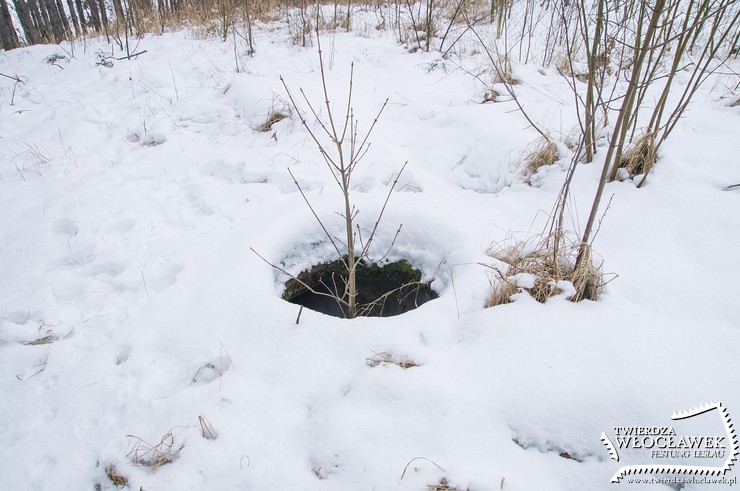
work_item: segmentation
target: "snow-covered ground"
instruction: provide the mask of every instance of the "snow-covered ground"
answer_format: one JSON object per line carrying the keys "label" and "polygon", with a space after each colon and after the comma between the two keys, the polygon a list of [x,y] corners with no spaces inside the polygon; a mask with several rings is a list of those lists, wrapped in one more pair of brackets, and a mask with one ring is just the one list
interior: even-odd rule
{"label": "snow-covered ground", "polygon": [[[273,109],[285,110],[285,93],[279,79],[321,101],[317,49],[292,46],[287,32],[276,25],[256,29],[257,54],[249,58],[244,44],[197,38],[187,31],[144,38],[137,58],[97,66],[98,55],[111,49],[104,39],[57,46],[37,46],[0,53],[0,73],[22,76],[23,84],[0,77],[0,489],[114,489],[104,470],[114,464],[133,489],[156,490],[423,490],[445,478],[460,490],[549,490],[648,489],[654,486],[609,482],[621,464],[611,460],[599,437],[618,426],[681,427],[669,415],[709,401],[721,401],[740,422],[740,305],[736,288],[740,264],[740,192],[723,189],[740,181],[740,107],[728,108],[720,81],[706,84],[662,151],[659,163],[643,190],[628,182],[608,183],[605,196],[613,198],[594,245],[612,279],[599,302],[570,303],[563,294],[541,305],[523,292],[511,304],[482,309],[490,290],[487,248],[514,233],[523,238],[541,231],[563,181],[569,157],[565,139],[577,123],[567,83],[553,68],[514,65],[518,94],[532,115],[556,135],[564,159],[529,178],[523,175],[522,154],[536,136],[512,101],[480,104],[487,89],[472,73],[491,78],[484,57],[473,52],[442,61],[440,53],[409,53],[384,31],[364,30],[364,35],[326,33],[322,42],[331,92],[342,101],[351,62],[355,62],[355,114],[365,130],[385,99],[391,99],[373,135],[371,150],[355,173],[353,190],[361,227],[371,229],[392,179],[406,160],[408,165],[388,206],[377,238],[380,251],[403,223],[392,257],[409,259],[430,279],[441,297],[399,317],[344,320],[305,310],[296,326],[297,307],[280,299],[283,278],[249,249],[296,272],[333,256],[286,168],[290,168],[332,233],[341,233],[339,190],[295,114],[264,133],[256,131]],[[601,166],[598,161],[576,171],[571,229],[587,215]],[[142,441],[155,446],[169,432],[174,461],[152,472],[133,463],[131,451]],[[420,365],[410,368],[366,362],[379,352]],[[718,416],[704,415],[697,432],[724,435]],[[219,437],[203,439],[198,416],[207,417]],[[684,489],[723,488],[696,484]],[[51,54],[67,57],[48,64]]]}

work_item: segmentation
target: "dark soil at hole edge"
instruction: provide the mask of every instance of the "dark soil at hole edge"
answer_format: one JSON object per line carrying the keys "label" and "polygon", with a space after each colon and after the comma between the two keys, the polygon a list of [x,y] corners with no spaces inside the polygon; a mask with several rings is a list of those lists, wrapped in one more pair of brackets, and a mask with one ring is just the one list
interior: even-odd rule
{"label": "dark soil at hole edge", "polygon": [[[381,266],[360,264],[357,269],[358,303],[358,313],[363,316],[376,317],[386,317],[398,315],[414,309],[430,300],[437,298],[437,293],[431,288],[430,283],[420,283],[422,273],[404,259]],[[287,281],[283,299],[293,303],[326,314],[342,318],[346,317],[346,313],[335,299],[313,293],[294,279]],[[298,278],[318,292],[329,293],[336,287],[339,292],[343,292],[346,276],[341,260],[336,260],[314,266],[299,274]],[[369,305],[387,293],[397,290],[375,305]]]}

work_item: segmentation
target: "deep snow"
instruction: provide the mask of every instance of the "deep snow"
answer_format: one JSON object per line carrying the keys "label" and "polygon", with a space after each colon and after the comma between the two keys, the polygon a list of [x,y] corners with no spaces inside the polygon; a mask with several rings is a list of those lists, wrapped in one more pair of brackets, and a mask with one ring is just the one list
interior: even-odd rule
{"label": "deep snow", "polygon": [[[438,53],[410,53],[382,31],[365,37],[330,33],[323,40],[332,94],[341,101],[351,62],[355,61],[355,111],[365,129],[387,96],[391,100],[373,135],[371,151],[355,175],[354,194],[361,226],[371,228],[393,174],[410,162],[384,216],[378,250],[404,225],[392,257],[409,259],[434,281],[440,298],[400,317],[346,321],[305,310],[296,326],[297,307],[280,299],[283,277],[248,250],[252,248],[296,273],[332,254],[287,172],[289,166],[331,231],[341,232],[339,193],[318,152],[294,116],[267,133],[255,132],[272,108],[285,108],[280,74],[290,87],[321,96],[316,49],[291,47],[288,34],[275,26],[257,29],[257,56],[249,57],[240,43],[236,70],[233,45],[182,32],[144,38],[139,47],[147,53],[109,68],[96,65],[98,51],[111,49],[102,39],[74,43],[74,56],[49,65],[47,56],[66,53],[58,46],[34,46],[0,54],[0,72],[24,77],[25,85],[0,78],[0,448],[0,488],[9,489],[114,489],[103,469],[114,463],[134,489],[423,490],[444,476],[452,485],[472,490],[556,490],[616,489],[609,481],[620,465],[610,459],[598,436],[620,426],[680,426],[668,419],[673,412],[718,399],[740,419],[737,363],[740,329],[737,289],[740,192],[722,189],[739,181],[740,107],[728,108],[718,83],[705,85],[662,153],[657,167],[643,190],[628,182],[609,183],[605,195],[614,197],[594,245],[612,279],[599,302],[570,303],[561,295],[542,305],[522,293],[511,304],[483,310],[490,288],[485,249],[513,232],[522,238],[541,231],[564,178],[568,157],[528,179],[521,174],[521,153],[537,136],[511,102],[481,104],[486,87],[468,72],[484,73],[485,58],[471,53],[443,61]],[[553,69],[515,65],[519,95],[533,115],[563,140],[576,123],[567,84]],[[150,474],[126,456],[138,438],[154,444],[171,430],[178,459]],[[580,166],[574,184],[574,224],[587,215],[601,165]],[[417,363],[419,367],[369,366],[365,361],[381,351]],[[197,416],[206,415],[219,435],[215,440],[202,439]],[[697,431],[716,430],[717,418],[709,415]],[[27,344],[49,334],[56,339],[48,344]],[[618,488],[646,489],[623,482]]]}

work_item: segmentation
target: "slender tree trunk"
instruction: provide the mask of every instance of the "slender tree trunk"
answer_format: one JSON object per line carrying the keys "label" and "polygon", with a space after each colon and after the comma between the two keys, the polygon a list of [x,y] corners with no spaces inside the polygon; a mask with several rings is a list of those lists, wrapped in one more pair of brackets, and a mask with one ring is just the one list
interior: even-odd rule
{"label": "slender tree trunk", "polygon": [[434,0],[427,0],[427,6],[425,27],[426,32],[425,47],[425,51],[429,51],[431,39],[433,28],[433,16]]}
{"label": "slender tree trunk", "polygon": [[30,45],[39,44],[39,35],[32,18],[29,6],[24,0],[14,0],[14,5],[26,39],[26,43]]}
{"label": "slender tree trunk", "polygon": [[[595,151],[595,115],[596,105],[594,101],[594,93],[596,81],[596,66],[603,23],[604,9],[604,0],[599,0],[596,27],[591,50],[588,56],[589,76],[586,98],[585,150],[587,163],[592,162]],[[585,3],[581,2],[583,21],[586,22]],[[584,32],[588,32],[584,24]],[[587,44],[589,39],[586,39]]]}
{"label": "slender tree trunk", "polygon": [[74,0],[67,0],[67,5],[69,9],[70,15],[75,32],[76,36],[81,36],[82,32],[76,11],[76,6],[75,8]]}
{"label": "slender tree trunk", "polygon": [[[37,4],[39,8],[40,14],[41,23],[44,27],[40,29],[42,36],[45,41],[54,41],[54,38],[52,24],[48,10],[46,0],[38,0]],[[36,2],[37,0],[29,0],[32,2]]]}
{"label": "slender tree trunk", "polygon": [[43,15],[42,15],[38,4],[36,0],[28,0],[28,5],[31,17],[38,39],[39,44],[48,38],[48,28],[47,24],[45,24]]}
{"label": "slender tree trunk", "polygon": [[305,48],[307,44],[306,36],[307,30],[307,17],[306,15],[307,11],[306,0],[302,0],[301,4],[300,13],[301,21],[300,25],[301,33],[301,38],[302,42],[301,45]]}
{"label": "slender tree trunk", "polygon": [[251,0],[246,0],[245,5],[245,13],[247,25],[247,29],[249,46],[249,51],[251,57],[254,53],[253,38],[252,29],[251,10],[252,6],[251,4]]}
{"label": "slender tree trunk", "polygon": [[[109,22],[106,9],[105,0],[99,0],[99,10],[101,18],[107,39],[110,35],[110,29]],[[91,5],[97,0],[90,0]]]}
{"label": "slender tree trunk", "polygon": [[688,42],[689,34],[687,31],[691,17],[691,12],[694,4],[693,0],[689,4],[687,9],[679,38],[674,49],[674,57],[670,72],[662,93],[659,99],[648,126],[647,131],[651,133],[657,130],[660,124],[666,104],[672,85],[675,76],[678,71],[681,60],[685,52],[686,46]]}
{"label": "slender tree trunk", "polygon": [[161,32],[163,33],[164,31],[165,20],[167,16],[168,9],[168,5],[166,0],[159,0],[157,5],[158,9],[158,16],[160,23]]}
{"label": "slender tree trunk", "polygon": [[66,14],[62,0],[56,0],[56,4],[60,19],[65,33],[65,38],[68,34],[71,38],[72,31]]}
{"label": "slender tree trunk", "polygon": [[0,0],[0,39],[2,42],[2,46],[7,50],[13,49],[19,47],[19,40],[15,31],[10,12],[6,0]]}
{"label": "slender tree trunk", "polygon": [[125,23],[125,17],[124,10],[122,5],[121,0],[113,0],[114,9],[116,16],[117,22]]}
{"label": "slender tree trunk", "polygon": [[631,79],[621,107],[619,117],[616,124],[607,156],[607,161],[613,161],[609,181],[615,180],[617,176],[619,165],[622,159],[626,136],[630,126],[635,108],[635,102],[640,86],[639,82],[645,63],[645,59],[648,54],[652,54],[655,48],[653,42],[658,26],[658,22],[665,6],[666,0],[657,0],[653,7],[653,11],[649,26],[642,41],[642,46],[638,45],[640,38],[636,38],[635,53],[635,64],[633,65]]}
{"label": "slender tree trunk", "polygon": [[605,186],[609,175],[609,170],[616,147],[624,143],[618,141],[619,135],[623,134],[622,128],[629,116],[631,105],[634,101],[634,96],[640,77],[641,69],[647,54],[652,48],[652,42],[666,0],[656,0],[649,26],[646,33],[641,46],[637,44],[640,38],[638,37],[635,42],[635,63],[633,67],[628,89],[623,100],[623,104],[616,121],[611,143],[605,158],[596,193],[585,228],[576,262],[576,268],[581,268],[586,257],[591,234]]}
{"label": "slender tree trunk", "polygon": [[347,31],[351,31],[351,14],[352,2],[351,0],[347,0],[347,14],[346,27]]}
{"label": "slender tree trunk", "polygon": [[86,15],[82,0],[75,0],[76,8],[77,9],[80,27],[84,35],[87,31],[87,27],[89,23],[87,19],[86,20]]}
{"label": "slender tree trunk", "polygon": [[347,317],[351,319],[356,317],[357,312],[356,301],[357,294],[356,275],[356,261],[354,247],[354,235],[351,204],[349,197],[349,177],[348,173],[342,173],[342,188],[344,193],[345,207],[345,218],[347,242],[347,250],[348,256],[347,260],[348,272],[348,310]]}
{"label": "slender tree trunk", "polygon": [[102,28],[101,23],[100,14],[96,0],[86,0],[86,3],[90,10],[90,21],[93,27],[96,32],[100,32]]}
{"label": "slender tree trunk", "polygon": [[45,10],[48,16],[50,26],[56,43],[63,41],[65,37],[64,27],[61,20],[57,6],[54,0],[41,0],[41,3],[45,6]]}

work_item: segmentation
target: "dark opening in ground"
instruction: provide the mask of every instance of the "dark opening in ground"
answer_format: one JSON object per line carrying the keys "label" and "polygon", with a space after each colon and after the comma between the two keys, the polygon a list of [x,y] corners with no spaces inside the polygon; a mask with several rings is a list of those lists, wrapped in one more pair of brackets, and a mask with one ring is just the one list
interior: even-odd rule
{"label": "dark opening in ground", "polygon": [[[414,309],[438,296],[428,283],[421,283],[421,271],[412,267],[405,259],[381,266],[358,264],[356,273],[357,291],[357,316],[384,317],[395,316]],[[334,295],[337,291],[341,297],[344,291],[347,274],[341,261],[336,260],[314,266],[298,275],[297,280],[292,278],[285,284],[283,299],[321,313],[343,318],[347,318],[346,307],[335,299],[320,293]]]}

